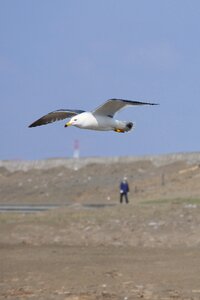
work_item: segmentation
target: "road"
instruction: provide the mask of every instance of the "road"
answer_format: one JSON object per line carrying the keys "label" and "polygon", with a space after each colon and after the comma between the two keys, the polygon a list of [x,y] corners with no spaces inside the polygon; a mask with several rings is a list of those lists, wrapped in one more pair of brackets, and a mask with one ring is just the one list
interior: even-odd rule
{"label": "road", "polygon": [[102,208],[108,206],[113,206],[117,204],[115,204],[109,203],[111,204],[103,204],[105,203],[99,204],[83,204],[85,205],[77,204],[73,204],[69,203],[69,204],[62,205],[64,204],[53,205],[51,204],[33,205],[22,205],[18,204],[12,205],[0,204],[0,212],[22,212],[27,213],[40,212],[55,209],[61,207],[65,207],[71,205],[71,206],[75,206],[83,208],[88,209]]}

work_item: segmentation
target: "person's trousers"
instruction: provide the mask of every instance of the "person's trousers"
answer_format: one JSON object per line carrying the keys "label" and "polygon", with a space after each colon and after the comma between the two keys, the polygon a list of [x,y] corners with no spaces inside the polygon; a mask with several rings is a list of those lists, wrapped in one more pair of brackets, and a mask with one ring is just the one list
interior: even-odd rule
{"label": "person's trousers", "polygon": [[120,202],[121,204],[123,202],[123,198],[125,198],[126,203],[130,202],[128,201],[128,197],[127,193],[120,193]]}

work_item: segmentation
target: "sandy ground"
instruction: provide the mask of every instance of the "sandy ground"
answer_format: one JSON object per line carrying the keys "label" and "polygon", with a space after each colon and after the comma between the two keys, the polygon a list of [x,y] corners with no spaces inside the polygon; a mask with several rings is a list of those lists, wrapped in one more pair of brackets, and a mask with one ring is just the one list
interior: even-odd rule
{"label": "sandy ground", "polygon": [[[200,168],[196,165],[188,165],[184,162],[179,162],[161,167],[155,167],[149,162],[138,162],[130,165],[110,165],[102,166],[90,165],[78,171],[70,171],[63,168],[56,168],[49,171],[43,170],[24,172],[20,171],[11,173],[4,169],[0,169],[0,204],[35,204],[50,203],[61,204],[60,208],[44,212],[27,214],[23,213],[0,213],[0,299],[69,299],[73,300],[120,299],[180,299],[195,300],[200,299],[200,257],[199,253],[200,245]],[[130,204],[118,204],[118,182],[125,168],[131,188]],[[81,205],[87,203],[94,204],[105,203],[105,207],[86,208]]]}
{"label": "sandy ground", "polygon": [[199,299],[200,294],[199,283],[199,249],[185,249],[181,248],[175,249],[146,249],[127,247],[119,248],[111,246],[87,247],[76,246],[46,245],[41,246],[19,245],[12,247],[7,247],[1,250],[1,255],[4,255],[5,260],[1,266],[1,272],[3,272],[1,287],[1,299],[115,299]]}

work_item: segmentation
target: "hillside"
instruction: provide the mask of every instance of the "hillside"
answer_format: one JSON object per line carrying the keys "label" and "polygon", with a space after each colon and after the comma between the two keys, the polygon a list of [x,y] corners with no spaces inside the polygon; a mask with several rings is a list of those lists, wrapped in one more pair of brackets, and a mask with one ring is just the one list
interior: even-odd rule
{"label": "hillside", "polygon": [[76,203],[114,203],[118,201],[118,188],[121,178],[127,175],[131,191],[130,194],[130,199],[135,202],[143,200],[169,199],[174,198],[200,198],[200,153],[184,153],[159,156],[135,157],[97,158],[65,159],[52,159],[36,161],[0,161],[0,203],[8,204],[15,203],[30,203],[34,204],[45,203],[53,204]]}

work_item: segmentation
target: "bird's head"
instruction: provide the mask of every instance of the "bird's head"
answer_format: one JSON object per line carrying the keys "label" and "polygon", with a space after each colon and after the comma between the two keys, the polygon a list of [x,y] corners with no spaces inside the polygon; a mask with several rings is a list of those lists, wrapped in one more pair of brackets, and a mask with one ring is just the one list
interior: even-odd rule
{"label": "bird's head", "polygon": [[78,126],[80,122],[80,119],[78,115],[77,116],[73,116],[70,120],[70,121],[65,124],[65,127],[74,126]]}
{"label": "bird's head", "polygon": [[69,122],[68,121],[65,125],[65,127],[71,126],[75,126],[81,128],[83,128],[87,126],[87,117],[88,113],[84,112],[85,113],[82,113],[72,117]]}

